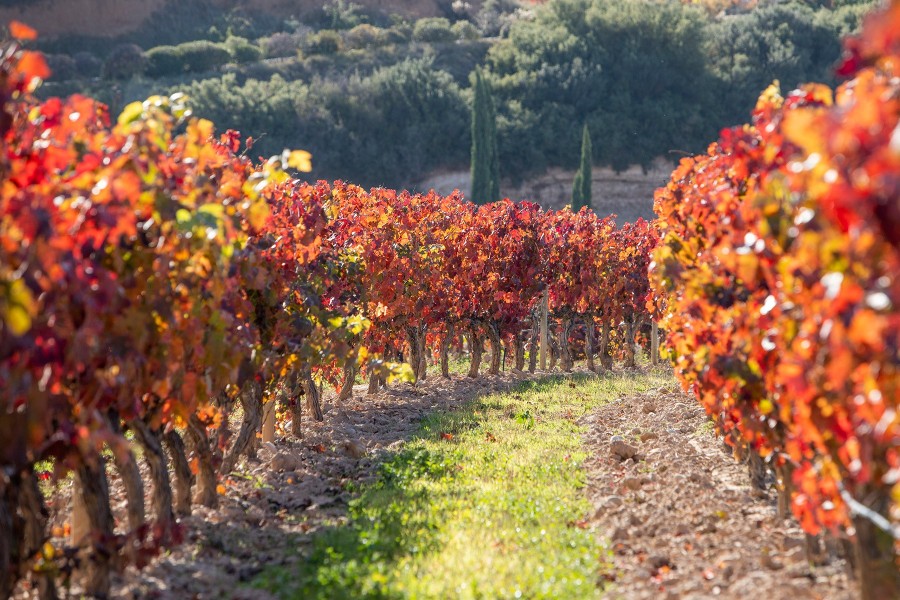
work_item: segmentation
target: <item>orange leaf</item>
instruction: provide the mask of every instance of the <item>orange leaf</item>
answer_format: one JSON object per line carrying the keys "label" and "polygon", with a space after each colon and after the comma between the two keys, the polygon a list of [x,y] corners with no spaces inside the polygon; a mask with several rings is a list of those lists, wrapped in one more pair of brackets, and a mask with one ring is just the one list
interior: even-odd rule
{"label": "orange leaf", "polygon": [[40,52],[26,51],[22,52],[18,67],[28,78],[37,78],[44,80],[50,76],[51,72],[46,63],[44,56]]}
{"label": "orange leaf", "polygon": [[226,493],[226,489],[224,485],[220,484],[216,486],[216,490],[219,495],[223,495]]}
{"label": "orange leaf", "polygon": [[454,436],[452,436],[454,435],[449,433],[441,432],[440,437],[445,440],[452,440]]}
{"label": "orange leaf", "polygon": [[20,40],[33,40],[37,38],[37,34],[36,30],[18,21],[10,21],[9,30],[11,37]]}

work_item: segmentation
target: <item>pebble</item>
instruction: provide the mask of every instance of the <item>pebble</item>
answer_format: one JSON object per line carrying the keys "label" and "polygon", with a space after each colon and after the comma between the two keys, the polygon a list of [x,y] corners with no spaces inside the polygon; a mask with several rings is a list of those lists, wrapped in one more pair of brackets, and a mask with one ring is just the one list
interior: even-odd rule
{"label": "pebble", "polygon": [[610,451],[613,456],[619,458],[620,461],[632,458],[636,455],[637,451],[636,447],[627,443],[618,436],[621,439],[615,439],[615,436],[610,444]]}
{"label": "pebble", "polygon": [[269,465],[271,469],[277,471],[292,471],[302,467],[302,459],[295,455],[284,452],[279,452],[271,458]]}
{"label": "pebble", "polygon": [[355,440],[346,440],[340,446],[347,455],[358,459],[366,456],[366,448],[359,442]]}
{"label": "pebble", "polygon": [[642,484],[642,479],[635,477],[628,477],[623,480],[623,485],[627,488],[631,490],[637,490],[641,488]]}

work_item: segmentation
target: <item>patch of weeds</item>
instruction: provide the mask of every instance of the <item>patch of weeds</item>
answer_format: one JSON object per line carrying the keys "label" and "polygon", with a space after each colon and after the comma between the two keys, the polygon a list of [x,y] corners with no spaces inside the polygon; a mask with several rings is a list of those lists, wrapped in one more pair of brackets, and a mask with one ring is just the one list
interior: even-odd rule
{"label": "patch of weeds", "polygon": [[715,434],[715,423],[711,420],[707,419],[695,428],[694,435],[697,436],[711,436]]}
{"label": "patch of weeds", "polygon": [[267,568],[252,583],[282,598],[588,598],[602,595],[596,584],[601,570],[608,569],[609,554],[584,519],[591,507],[581,490],[585,484],[583,428],[565,415],[589,412],[608,400],[668,384],[672,379],[662,374],[631,373],[600,378],[588,375],[551,377],[522,384],[512,391],[473,399],[464,410],[430,415],[423,421],[417,436],[379,467],[376,481],[363,487],[350,503],[348,523],[323,527],[313,537],[309,547],[297,547],[297,559],[284,566]]}

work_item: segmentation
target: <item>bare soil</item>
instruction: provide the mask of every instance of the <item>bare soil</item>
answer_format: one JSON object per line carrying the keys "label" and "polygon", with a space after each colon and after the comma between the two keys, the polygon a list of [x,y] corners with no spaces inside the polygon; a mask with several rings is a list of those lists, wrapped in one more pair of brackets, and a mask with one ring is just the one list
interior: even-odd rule
{"label": "bare soil", "polygon": [[[582,419],[589,430],[586,439],[594,458],[588,461],[588,493],[596,511],[591,520],[611,543],[613,570],[605,576],[614,598],[645,599],[757,598],[802,600],[813,599],[843,600],[856,597],[855,586],[842,557],[826,556],[827,564],[814,566],[808,562],[805,535],[793,519],[778,519],[775,496],[751,488],[746,467],[735,461],[729,448],[716,438],[706,413],[695,401],[672,389],[661,389],[654,392],[623,398]],[[638,453],[632,458],[622,460],[632,449]]]}

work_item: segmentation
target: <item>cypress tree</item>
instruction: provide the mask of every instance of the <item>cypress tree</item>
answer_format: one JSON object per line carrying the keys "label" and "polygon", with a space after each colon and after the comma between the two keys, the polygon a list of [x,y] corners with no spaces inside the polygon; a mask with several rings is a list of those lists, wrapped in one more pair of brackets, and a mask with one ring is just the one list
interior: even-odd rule
{"label": "cypress tree", "polygon": [[572,200],[572,210],[576,212],[585,206],[591,209],[592,191],[592,146],[588,128],[586,123],[583,130],[580,166],[575,178],[573,185]]}
{"label": "cypress tree", "polygon": [[499,160],[497,147],[495,110],[489,87],[480,70],[476,69],[475,74],[474,97],[472,115],[471,180],[471,200],[479,205],[499,200]]}

